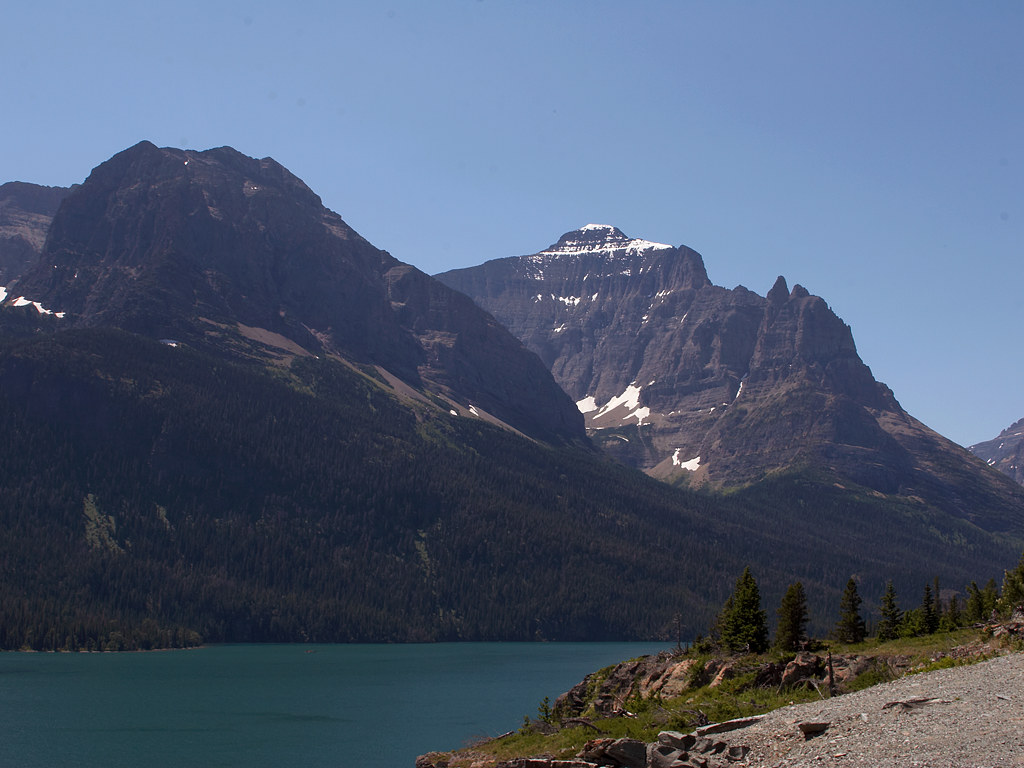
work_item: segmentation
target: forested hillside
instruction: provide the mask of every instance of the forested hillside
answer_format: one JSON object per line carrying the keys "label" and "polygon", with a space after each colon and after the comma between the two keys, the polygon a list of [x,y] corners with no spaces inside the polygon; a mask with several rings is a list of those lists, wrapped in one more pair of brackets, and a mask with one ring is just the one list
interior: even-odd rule
{"label": "forested hillside", "polygon": [[[580,448],[551,448],[430,403],[402,400],[366,371],[326,358],[296,357],[288,367],[267,368],[106,328],[54,333],[8,334],[0,349],[0,434],[0,645],[4,648],[136,648],[228,641],[402,641],[456,639],[626,639],[668,635],[678,613],[689,627],[706,627],[731,585],[729,576],[750,564],[771,601],[795,578],[803,579],[811,604],[833,602],[851,573],[894,577],[893,562],[916,582],[922,573],[941,575],[945,584],[959,584],[1011,559],[1020,544],[920,508],[847,493],[833,497],[816,484],[804,498],[798,478],[727,499],[674,489]],[[827,529],[817,524],[820,515],[844,521]]]}

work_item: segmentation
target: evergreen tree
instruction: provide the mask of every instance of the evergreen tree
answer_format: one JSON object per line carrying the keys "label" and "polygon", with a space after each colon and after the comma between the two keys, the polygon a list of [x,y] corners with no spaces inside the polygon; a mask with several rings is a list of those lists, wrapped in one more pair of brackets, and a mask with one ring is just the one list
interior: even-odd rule
{"label": "evergreen tree", "polygon": [[723,608],[720,621],[720,634],[722,643],[729,651],[736,652],[743,651],[755,653],[762,653],[769,648],[766,612],[761,608],[761,602],[758,586],[747,566],[738,580],[734,591]]}
{"label": "evergreen tree", "polygon": [[1017,608],[1024,605],[1024,553],[1014,570],[1005,572],[1003,586],[997,607],[1001,615],[1008,616]]}
{"label": "evergreen tree", "polygon": [[887,583],[885,592],[882,597],[880,610],[881,618],[878,629],[877,636],[880,641],[894,640],[899,636],[903,615],[897,604],[896,593],[891,579]]}
{"label": "evergreen tree", "polygon": [[953,631],[964,625],[963,616],[958,597],[954,594],[950,598],[945,611],[943,613],[940,620],[940,631]]}
{"label": "evergreen tree", "polygon": [[931,586],[926,583],[924,589],[920,611],[924,634],[933,634],[938,631],[939,623],[939,615],[936,608]]}
{"label": "evergreen tree", "polygon": [[967,599],[963,615],[964,621],[968,623],[976,623],[984,621],[985,617],[984,602],[984,597],[976,582],[972,581],[967,588]]}
{"label": "evergreen tree", "polygon": [[990,620],[994,611],[996,612],[1000,597],[999,591],[996,582],[994,578],[990,578],[985,587],[982,591],[983,607],[984,614],[981,620],[986,621]]}
{"label": "evergreen tree", "polygon": [[806,627],[808,620],[808,611],[805,592],[801,582],[790,584],[783,598],[777,611],[779,620],[774,643],[776,649],[783,651],[794,651],[799,649],[801,644],[806,638]]}
{"label": "evergreen tree", "polygon": [[840,642],[852,644],[862,642],[866,634],[866,626],[864,620],[860,615],[859,610],[862,600],[859,595],[855,580],[851,577],[848,582],[840,602],[840,618],[834,630],[834,636]]}

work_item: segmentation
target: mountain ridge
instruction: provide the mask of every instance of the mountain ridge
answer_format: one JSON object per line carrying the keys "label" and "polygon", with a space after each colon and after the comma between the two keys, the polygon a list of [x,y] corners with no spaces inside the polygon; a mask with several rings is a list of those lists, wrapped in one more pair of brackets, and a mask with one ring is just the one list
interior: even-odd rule
{"label": "mountain ridge", "polygon": [[[1019,524],[1024,498],[965,451],[905,413],[890,389],[876,380],[858,355],[851,329],[818,297],[780,276],[764,298],[742,286],[728,289],[712,285],[699,252],[632,239],[610,225],[589,225],[564,234],[555,245],[531,255],[503,258],[437,275],[443,282],[470,295],[539,355],[586,416],[589,435],[605,452],[666,481],[718,488],[745,486],[792,467],[820,468],[841,483],[855,484],[876,492],[923,498],[960,517],[975,517],[978,506],[998,508],[993,525]],[[631,250],[629,242],[647,244]]]}
{"label": "mountain ridge", "polygon": [[415,389],[431,388],[462,407],[483,410],[513,428],[545,440],[585,442],[582,418],[532,353],[469,300],[370,244],[320,201],[304,183],[271,158],[256,160],[227,147],[200,152],[158,147],[142,141],[98,166],[83,184],[68,193],[55,213],[41,257],[8,290],[65,315],[67,327],[115,326],[153,338],[216,346],[239,354],[264,354],[245,329],[263,329],[264,335],[286,338],[310,355],[336,355],[358,364],[378,365]]}
{"label": "mountain ridge", "polygon": [[[988,506],[974,523],[912,497],[886,496],[849,482],[842,489],[820,464],[794,465],[726,495],[672,487],[601,455],[586,441],[582,414],[539,359],[471,301],[367,243],[282,166],[225,148],[203,152],[156,147],[147,141],[111,158],[61,200],[42,248],[0,306],[0,489],[0,646],[5,648],[126,649],[210,642],[498,640],[651,638],[665,633],[679,613],[693,626],[708,626],[736,572],[750,564],[771,601],[799,578],[823,613],[854,572],[872,595],[888,576],[904,591],[937,574],[957,585],[1015,557],[1024,530],[1013,510]],[[607,287],[646,281],[627,301],[647,307],[647,285],[667,303],[741,297],[735,317],[716,321],[752,352],[756,345],[742,336],[768,300],[709,286],[700,256],[596,227],[582,234],[607,253]],[[694,389],[743,401],[755,387],[710,366]],[[800,291],[778,287],[779,318],[818,306]],[[618,406],[633,414],[660,393],[643,379]],[[712,324],[693,344],[728,364],[734,348],[715,342]],[[560,293],[546,299],[554,307],[583,306],[583,293]],[[628,385],[608,372],[609,398]],[[576,270],[588,266],[578,238],[575,248]],[[562,259],[550,254],[537,261],[561,270]]]}

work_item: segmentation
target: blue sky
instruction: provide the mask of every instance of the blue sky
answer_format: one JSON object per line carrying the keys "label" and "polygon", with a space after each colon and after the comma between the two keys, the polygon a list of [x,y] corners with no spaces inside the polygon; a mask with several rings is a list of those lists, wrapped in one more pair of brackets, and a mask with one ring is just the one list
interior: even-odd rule
{"label": "blue sky", "polygon": [[293,171],[372,243],[430,273],[541,250],[567,231],[590,222],[615,224],[629,235],[698,249],[715,284],[766,293],[779,274],[821,296],[852,328],[861,356],[910,413],[962,445],[989,439],[1024,414],[1021,279],[1024,275],[1024,8],[1021,2],[650,2],[463,0],[424,2],[47,2],[6,6],[0,26],[0,178],[63,186],[82,181],[96,164],[140,140],[198,150],[227,144],[253,157],[271,156]]}

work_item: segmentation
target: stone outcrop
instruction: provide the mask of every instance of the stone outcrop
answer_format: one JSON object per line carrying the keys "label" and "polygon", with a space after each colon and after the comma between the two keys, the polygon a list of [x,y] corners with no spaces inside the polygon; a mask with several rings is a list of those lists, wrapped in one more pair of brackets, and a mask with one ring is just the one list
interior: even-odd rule
{"label": "stone outcrop", "polygon": [[[735,765],[747,755],[748,748],[741,744],[731,744],[710,735],[713,731],[705,728],[687,734],[671,731],[661,732],[655,742],[646,742],[629,738],[612,739],[608,738],[590,740],[574,759],[567,760],[543,757],[521,758],[499,763],[497,768],[716,768]],[[746,718],[740,721],[718,724],[728,730],[744,727],[757,721],[757,718]],[[418,760],[416,768],[443,768],[439,765],[421,765]]]}
{"label": "stone outcrop", "polygon": [[[715,658],[706,660],[665,652],[621,663],[603,671],[590,674],[574,687],[557,698],[553,708],[555,716],[564,720],[589,715],[600,717],[620,716],[629,713],[629,702],[638,699],[666,699],[678,697],[688,690],[705,686],[716,687],[740,673],[754,672],[754,687],[784,689],[805,686],[827,691],[828,677],[825,658],[817,653],[802,652],[786,663],[762,662],[753,667],[738,667],[738,662]],[[832,656],[834,683],[841,687],[872,667],[879,660],[863,655],[837,654]],[[891,676],[896,676],[907,668],[909,660],[902,657],[889,658]]]}

